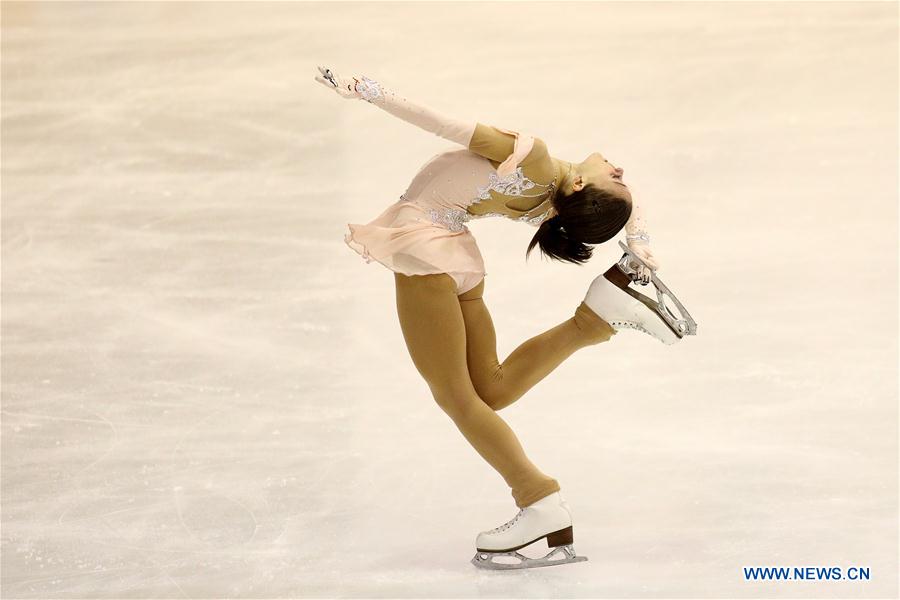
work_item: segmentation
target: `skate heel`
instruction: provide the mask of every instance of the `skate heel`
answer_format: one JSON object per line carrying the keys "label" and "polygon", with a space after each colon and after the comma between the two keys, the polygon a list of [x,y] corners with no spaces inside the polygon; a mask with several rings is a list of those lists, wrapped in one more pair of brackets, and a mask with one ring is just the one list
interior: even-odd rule
{"label": "skate heel", "polygon": [[569,526],[565,528],[548,534],[546,538],[548,547],[555,547],[568,545],[573,543],[573,526]]}

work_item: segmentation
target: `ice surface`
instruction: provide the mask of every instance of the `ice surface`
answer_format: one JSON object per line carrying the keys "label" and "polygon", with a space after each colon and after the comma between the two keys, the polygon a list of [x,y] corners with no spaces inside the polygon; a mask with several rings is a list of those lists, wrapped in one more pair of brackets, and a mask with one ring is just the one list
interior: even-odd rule
{"label": "ice surface", "polygon": [[[703,598],[897,597],[897,553],[897,19],[895,3],[278,3],[2,3],[2,585],[4,598],[558,597]],[[470,564],[476,532],[502,524],[516,513],[509,490],[435,404],[407,355],[396,317],[392,276],[376,262],[368,265],[342,242],[347,222],[367,222],[401,194],[420,163],[451,145],[364,103],[341,99],[314,81],[317,64],[373,77],[445,113],[538,134],[558,157],[578,161],[597,150],[625,169],[634,194],[644,200],[661,276],[699,321],[699,335],[670,348],[632,331],[576,354],[517,403],[502,412],[537,465],[560,481],[576,519],[576,548],[589,562],[522,573],[482,573]],[[584,268],[523,256],[533,228],[490,218],[471,225],[487,262],[486,300],[495,320],[501,359],[521,342],[571,316],[593,277],[620,256],[613,242],[600,247]],[[870,566],[868,581],[747,583],[740,568],[755,565]]]}

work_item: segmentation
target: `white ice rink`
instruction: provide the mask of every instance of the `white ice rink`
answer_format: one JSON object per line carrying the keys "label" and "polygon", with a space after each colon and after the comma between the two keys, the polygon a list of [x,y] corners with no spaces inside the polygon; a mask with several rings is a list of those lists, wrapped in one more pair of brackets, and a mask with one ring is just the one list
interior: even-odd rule
{"label": "white ice rink", "polygon": [[[819,3],[2,3],[2,598],[896,598],[898,594],[898,3]],[[521,572],[483,572],[470,565],[476,534],[516,515],[509,489],[438,407],[410,360],[397,321],[391,272],[366,263],[342,242],[347,222],[366,223],[399,197],[422,162],[452,145],[363,102],[343,100],[314,81],[317,64],[370,77],[446,114],[530,132],[547,141],[552,155],[575,162],[598,150],[624,169],[634,195],[644,201],[661,276],[698,320],[698,335],[670,348],[634,331],[579,352],[514,405],[500,412],[539,468],[558,479],[575,516],[575,548],[588,562]],[[583,267],[523,255],[535,228],[488,218],[470,224],[487,262],[486,301],[493,313],[501,360],[521,342],[573,315],[591,280],[621,255],[610,241]],[[743,566],[868,567],[870,580],[747,582]]]}

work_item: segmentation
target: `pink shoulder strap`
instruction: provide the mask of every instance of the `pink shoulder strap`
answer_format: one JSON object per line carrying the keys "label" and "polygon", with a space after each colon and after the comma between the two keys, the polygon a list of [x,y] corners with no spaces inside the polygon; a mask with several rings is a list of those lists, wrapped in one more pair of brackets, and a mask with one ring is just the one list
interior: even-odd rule
{"label": "pink shoulder strap", "polygon": [[499,131],[515,136],[514,148],[512,153],[497,167],[496,171],[501,178],[515,172],[519,164],[531,151],[535,141],[533,136],[517,132],[496,127]]}

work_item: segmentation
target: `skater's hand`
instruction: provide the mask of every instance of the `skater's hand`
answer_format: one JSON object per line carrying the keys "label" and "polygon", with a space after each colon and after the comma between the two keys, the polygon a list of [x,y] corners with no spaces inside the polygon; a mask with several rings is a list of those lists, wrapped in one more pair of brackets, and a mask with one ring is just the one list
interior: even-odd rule
{"label": "skater's hand", "polygon": [[317,66],[321,75],[315,76],[315,80],[321,83],[328,88],[335,91],[339,95],[346,99],[360,99],[361,95],[356,89],[356,83],[362,80],[362,76],[357,77],[353,76],[347,77],[343,77],[338,75],[331,70],[325,67]]}
{"label": "skater's hand", "polygon": [[[648,244],[638,241],[629,241],[628,246],[630,250],[642,260],[655,272],[659,269],[659,263],[654,256],[652,250]],[[645,285],[649,284],[651,277],[651,272],[643,266],[637,266],[638,283]]]}

